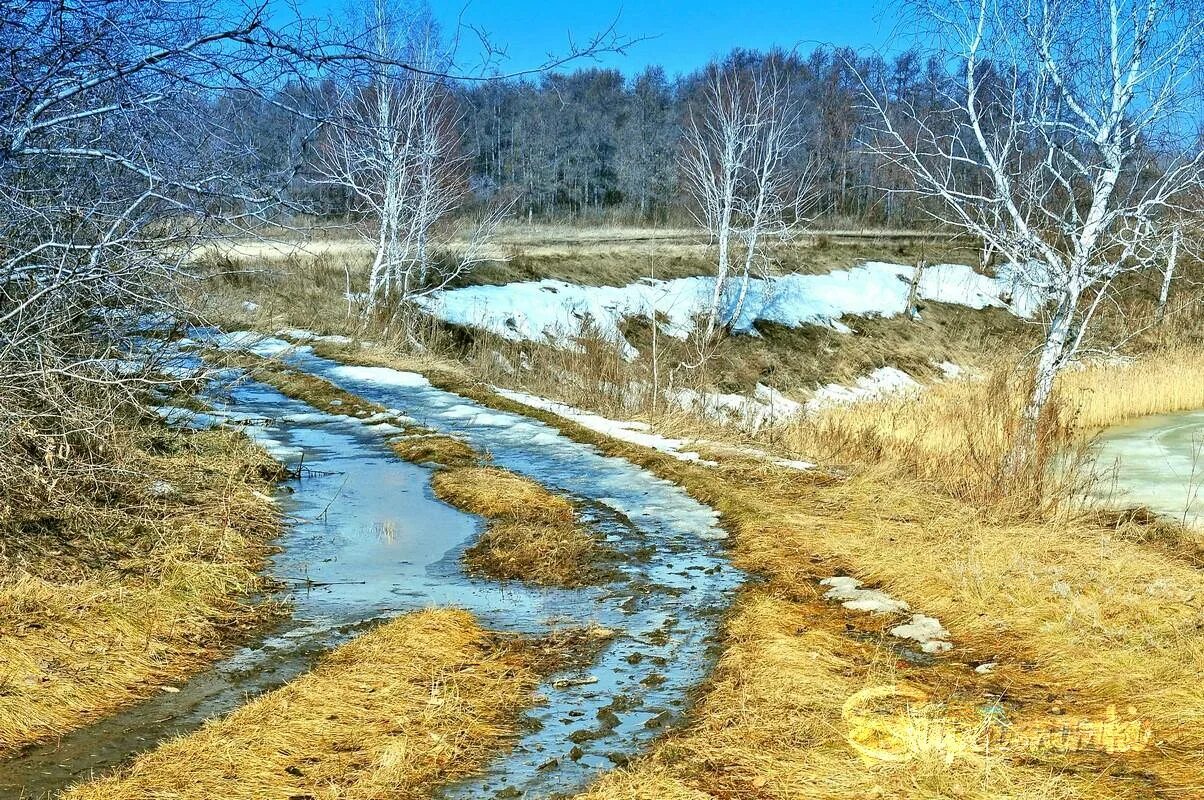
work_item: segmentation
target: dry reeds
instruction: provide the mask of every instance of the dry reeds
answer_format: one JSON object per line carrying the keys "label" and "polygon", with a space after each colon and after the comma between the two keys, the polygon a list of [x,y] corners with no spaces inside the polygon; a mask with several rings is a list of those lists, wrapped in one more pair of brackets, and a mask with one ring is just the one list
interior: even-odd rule
{"label": "dry reeds", "polygon": [[44,507],[37,516],[6,525],[0,555],[0,755],[80,726],[181,678],[213,659],[234,630],[261,621],[271,606],[248,607],[248,597],[263,587],[258,568],[279,525],[276,513],[265,494],[275,466],[243,437],[223,430],[185,434],[152,430],[126,455],[141,469],[123,495],[75,495],[63,508]]}
{"label": "dry reeds", "polygon": [[437,784],[470,774],[514,736],[517,712],[531,704],[537,679],[520,650],[500,645],[466,611],[434,609],[409,614],[381,626],[328,654],[313,672],[250,702],[228,716],[211,722],[195,733],[167,742],[113,775],[70,789],[63,800],[212,800],[282,800],[305,797],[424,797]]}

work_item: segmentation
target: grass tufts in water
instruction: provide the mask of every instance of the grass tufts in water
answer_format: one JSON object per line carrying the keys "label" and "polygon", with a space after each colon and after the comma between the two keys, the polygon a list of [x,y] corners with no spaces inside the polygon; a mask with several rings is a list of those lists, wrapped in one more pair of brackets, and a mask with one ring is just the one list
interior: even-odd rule
{"label": "grass tufts in water", "polygon": [[470,570],[501,580],[517,579],[539,584],[571,587],[597,582],[606,578],[605,564],[616,556],[579,524],[572,504],[562,497],[554,495],[530,479],[494,467],[462,467],[439,471],[432,479],[432,487],[439,498],[459,508],[490,519],[490,524],[479,540],[465,554],[465,561]]}

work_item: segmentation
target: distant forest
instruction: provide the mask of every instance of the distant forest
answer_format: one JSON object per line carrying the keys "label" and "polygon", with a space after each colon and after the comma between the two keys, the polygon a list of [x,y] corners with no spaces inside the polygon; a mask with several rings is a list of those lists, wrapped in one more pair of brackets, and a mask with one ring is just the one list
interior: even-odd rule
{"label": "distant forest", "polygon": [[[630,79],[614,69],[586,68],[522,79],[447,84],[455,99],[466,168],[464,178],[479,201],[498,195],[514,199],[514,214],[525,219],[588,222],[662,223],[685,220],[687,213],[678,167],[683,125],[713,63],[681,78],[669,79],[662,68],[652,65]],[[749,67],[771,59],[801,106],[798,134],[804,143],[794,155],[798,174],[811,170],[816,221],[832,224],[908,225],[923,220],[918,200],[882,190],[900,181],[864,144],[880,117],[865,107],[867,86],[891,103],[939,112],[949,77],[944,65],[907,52],[888,60],[843,49],[819,48],[807,55],[734,51],[722,63]],[[257,168],[267,171],[286,163],[305,136],[294,116],[262,99],[226,98],[222,105],[233,126],[247,126],[246,139]],[[325,187],[308,180],[304,166],[290,184],[293,195],[321,214],[338,215],[349,211],[352,201],[340,187]],[[292,106],[320,102],[322,88],[291,85],[280,95]]]}

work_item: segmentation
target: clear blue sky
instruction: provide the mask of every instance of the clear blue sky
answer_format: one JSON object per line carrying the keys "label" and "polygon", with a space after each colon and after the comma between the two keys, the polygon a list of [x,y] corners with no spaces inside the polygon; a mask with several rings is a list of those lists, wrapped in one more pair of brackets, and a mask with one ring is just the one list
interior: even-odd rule
{"label": "clear blue sky", "polygon": [[[487,31],[494,46],[504,47],[509,55],[501,70],[511,71],[543,63],[549,54],[565,52],[570,34],[578,41],[604,28],[618,15],[620,32],[631,37],[652,37],[631,47],[626,56],[609,55],[596,62],[632,73],[653,62],[662,65],[670,76],[687,72],[736,47],[765,50],[773,46],[808,51],[818,44],[848,45],[859,49],[893,50],[896,6],[889,0],[665,0],[560,0],[429,0],[446,31],[455,27],[457,21]],[[463,67],[472,68],[480,63],[479,48],[471,32],[466,32],[458,55]],[[340,0],[301,0],[306,12],[323,16],[345,6]]]}

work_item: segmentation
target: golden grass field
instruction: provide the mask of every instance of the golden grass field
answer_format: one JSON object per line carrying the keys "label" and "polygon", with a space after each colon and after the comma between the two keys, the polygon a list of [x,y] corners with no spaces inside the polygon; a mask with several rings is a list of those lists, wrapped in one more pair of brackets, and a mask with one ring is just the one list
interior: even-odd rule
{"label": "golden grass field", "polygon": [[254,699],[226,717],[212,721],[196,732],[165,743],[115,774],[77,786],[63,795],[64,800],[217,800],[285,800],[289,798],[415,798],[427,796],[432,787],[470,773],[505,745],[515,732],[516,713],[532,703],[537,677],[522,649],[497,640],[479,626],[467,611],[432,609],[408,614],[378,627],[327,655],[312,672],[277,690]]}

